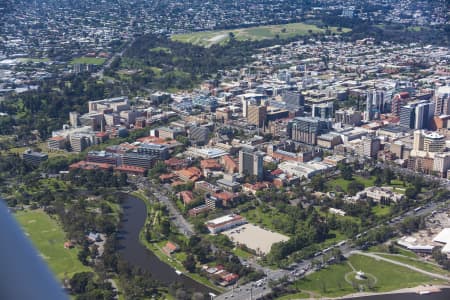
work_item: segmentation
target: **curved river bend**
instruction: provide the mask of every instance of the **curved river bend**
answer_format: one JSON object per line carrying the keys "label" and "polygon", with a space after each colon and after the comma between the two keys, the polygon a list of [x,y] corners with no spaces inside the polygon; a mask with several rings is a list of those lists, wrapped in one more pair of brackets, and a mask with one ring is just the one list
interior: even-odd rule
{"label": "curved river bend", "polygon": [[217,294],[219,293],[207,287],[184,275],[177,275],[172,267],[158,259],[153,253],[140,243],[139,238],[139,234],[145,223],[147,213],[145,203],[140,199],[127,194],[122,204],[123,213],[123,217],[120,224],[119,239],[120,246],[119,254],[124,260],[128,261],[131,265],[139,267],[146,270],[152,274],[153,278],[168,286],[174,282],[179,282],[186,288],[198,292],[207,293],[211,292]]}

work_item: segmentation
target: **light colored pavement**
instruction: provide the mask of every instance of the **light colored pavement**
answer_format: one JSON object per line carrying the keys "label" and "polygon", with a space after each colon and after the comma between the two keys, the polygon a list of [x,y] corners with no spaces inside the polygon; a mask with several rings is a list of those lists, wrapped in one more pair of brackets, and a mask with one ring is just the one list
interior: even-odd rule
{"label": "light colored pavement", "polygon": [[221,233],[230,238],[234,243],[245,244],[247,247],[265,255],[270,252],[271,246],[275,243],[289,240],[289,237],[278,233],[267,230],[249,223],[227,230]]}

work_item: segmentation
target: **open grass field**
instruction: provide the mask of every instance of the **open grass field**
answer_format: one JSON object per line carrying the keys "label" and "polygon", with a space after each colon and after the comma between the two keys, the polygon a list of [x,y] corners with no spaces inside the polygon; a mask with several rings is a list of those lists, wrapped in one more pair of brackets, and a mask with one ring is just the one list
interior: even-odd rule
{"label": "open grass field", "polygon": [[375,289],[378,292],[390,291],[402,288],[413,287],[427,283],[433,283],[438,281],[425,275],[418,273],[406,268],[383,261],[378,261],[372,258],[360,255],[352,255],[349,260],[356,270],[362,270],[363,272],[371,274],[378,279]]}
{"label": "open grass field", "polygon": [[314,273],[300,280],[295,284],[298,289],[302,291],[306,290],[326,296],[332,297],[336,297],[348,294],[354,292],[353,287],[345,281],[345,274],[353,271],[348,264],[344,262],[345,263],[330,266],[320,271]]}
{"label": "open grass field", "polygon": [[66,249],[62,246],[66,240],[65,234],[59,224],[55,220],[51,218],[44,212],[40,210],[36,210],[32,211],[23,211],[15,213],[16,218],[24,230],[26,235],[29,237],[44,259],[49,265],[51,269],[58,278],[61,279],[65,277],[70,278],[76,273],[86,271],[90,271],[90,268],[83,266],[77,257],[79,250],[75,248],[73,249]]}
{"label": "open grass field", "polygon": [[450,275],[450,273],[447,271],[434,264],[422,261],[409,257],[401,256],[393,254],[378,254],[381,256],[390,259],[416,267],[425,271],[426,271],[434,273],[446,275]]}
{"label": "open grass field", "polygon": [[309,299],[310,297],[311,296],[307,293],[300,292],[300,293],[293,294],[284,296],[277,298],[277,300],[286,300],[303,299]]}
{"label": "open grass field", "polygon": [[[415,259],[419,258],[418,257],[414,252],[403,248],[398,246],[394,246],[394,250],[395,249],[397,254],[401,254],[401,255],[409,257]],[[389,246],[385,245],[380,244],[380,245],[373,246],[368,249],[369,252],[373,252],[384,253],[389,254],[388,247]]]}
{"label": "open grass field", "polygon": [[69,152],[61,150],[57,151],[52,150],[50,151],[46,142],[41,142],[33,146],[17,147],[8,149],[9,152],[14,153],[21,155],[28,149],[32,149],[37,148],[41,149],[42,152],[47,153],[49,158],[51,158],[59,156],[64,156],[66,157],[75,156],[79,154],[74,152]]}
{"label": "open grass field", "polygon": [[375,205],[377,206],[372,207],[372,211],[375,215],[379,217],[383,217],[389,215],[391,207],[389,206]]}
{"label": "open grass field", "polygon": [[[349,263],[345,262],[341,264],[330,266],[305,278],[300,280],[295,283],[296,288],[302,291],[308,291],[329,297],[337,297],[356,292],[352,285],[346,279],[346,273],[348,278],[353,277],[354,270],[361,271],[367,274],[370,278],[375,278],[375,282],[373,292],[383,292],[395,290],[403,288],[412,287],[428,283],[438,284],[440,280],[435,280],[427,276],[396,265],[382,261],[378,261],[372,258],[360,255],[352,255],[348,260]],[[354,269],[351,268],[350,263]]]}
{"label": "open grass field", "polygon": [[105,58],[87,57],[79,57],[71,60],[70,64],[85,64],[98,65],[102,65],[106,60]]}
{"label": "open grass field", "polygon": [[[353,180],[346,180],[340,177],[332,180],[327,183],[328,187],[332,189],[333,189],[338,186],[343,189],[346,193],[348,188],[349,183],[353,181],[357,181],[363,184],[366,188],[375,185],[375,180],[376,180],[375,176],[373,176],[366,178],[361,176],[355,175],[354,177],[353,175]],[[409,187],[409,185],[403,186],[403,182],[399,180],[395,179],[393,180],[392,180],[390,185],[383,184],[382,186],[388,186],[392,188],[394,192],[401,194],[404,194],[405,190]]]}
{"label": "open grass field", "polygon": [[[313,33],[325,33],[326,30],[315,25],[311,25],[303,23],[290,23],[292,24],[273,25],[261,26],[229,30],[207,31],[189,33],[185,34],[178,34],[171,36],[172,40],[209,47],[215,44],[222,44],[229,41],[229,33],[232,32],[237,40],[256,40],[271,39],[279,36],[279,38],[284,39],[296,36],[304,36]],[[337,27],[329,27],[330,32],[338,33]],[[341,32],[347,32],[351,29],[343,28]]]}

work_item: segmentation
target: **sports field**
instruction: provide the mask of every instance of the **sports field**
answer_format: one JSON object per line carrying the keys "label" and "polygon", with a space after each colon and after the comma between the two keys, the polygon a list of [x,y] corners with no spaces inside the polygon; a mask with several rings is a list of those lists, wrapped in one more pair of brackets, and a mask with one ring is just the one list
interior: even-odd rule
{"label": "sports field", "polygon": [[[209,47],[215,44],[222,44],[229,41],[231,31],[236,39],[237,40],[257,40],[270,39],[274,38],[278,35],[282,39],[298,36],[308,35],[314,33],[324,33],[326,30],[313,25],[302,23],[289,23],[291,24],[273,25],[261,26],[228,30],[206,31],[172,35],[173,40],[182,42],[195,44]],[[329,27],[330,32],[338,33],[337,27]],[[343,28],[341,32],[347,32],[351,29]]]}
{"label": "sports field", "polygon": [[89,57],[77,57],[79,58],[75,58],[69,63],[72,64],[85,64],[98,65],[102,65],[106,60],[105,58]]}
{"label": "sports field", "polygon": [[65,234],[58,223],[44,212],[40,210],[35,210],[33,211],[20,211],[15,214],[16,218],[24,230],[26,235],[30,238],[35,246],[54,273],[59,279],[63,279],[64,277],[71,278],[76,273],[86,271],[90,271],[90,268],[83,266],[77,257],[78,249],[64,249],[64,242],[66,241]]}

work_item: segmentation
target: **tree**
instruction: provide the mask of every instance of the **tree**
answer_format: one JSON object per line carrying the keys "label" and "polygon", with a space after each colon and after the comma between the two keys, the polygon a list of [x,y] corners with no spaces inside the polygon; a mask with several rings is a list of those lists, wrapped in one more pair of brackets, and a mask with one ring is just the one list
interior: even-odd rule
{"label": "tree", "polygon": [[326,182],[324,177],[320,175],[315,175],[311,180],[310,184],[312,189],[315,191],[324,191]]}
{"label": "tree", "polygon": [[91,254],[90,253],[89,249],[87,245],[85,245],[82,250],[78,253],[78,258],[81,262],[84,265],[88,265],[87,257]]}
{"label": "tree", "polygon": [[183,266],[189,271],[187,272],[193,273],[195,270],[196,266],[196,262],[195,258],[192,254],[188,254],[186,258],[183,262]]}
{"label": "tree", "polygon": [[163,219],[161,222],[160,227],[160,231],[162,235],[167,236],[169,235],[170,231],[170,223],[167,219]]}
{"label": "tree", "polygon": [[83,272],[79,273],[75,273],[71,279],[70,278],[70,283],[71,289],[73,292],[78,294],[85,293],[87,285],[91,282],[93,277],[94,273],[90,272]]}
{"label": "tree", "polygon": [[348,164],[341,163],[338,167],[341,173],[342,178],[346,180],[352,180],[353,171],[352,167]]}
{"label": "tree", "polygon": [[406,196],[410,199],[415,199],[418,193],[416,189],[412,187],[408,187],[405,191],[405,196]]}
{"label": "tree", "polygon": [[394,172],[389,168],[385,168],[383,171],[383,174],[382,174],[384,182],[389,185],[391,184],[391,180],[393,180],[395,176]]}
{"label": "tree", "polygon": [[349,183],[348,186],[347,190],[350,195],[354,195],[358,192],[364,189],[364,184],[357,181],[353,181]]}

